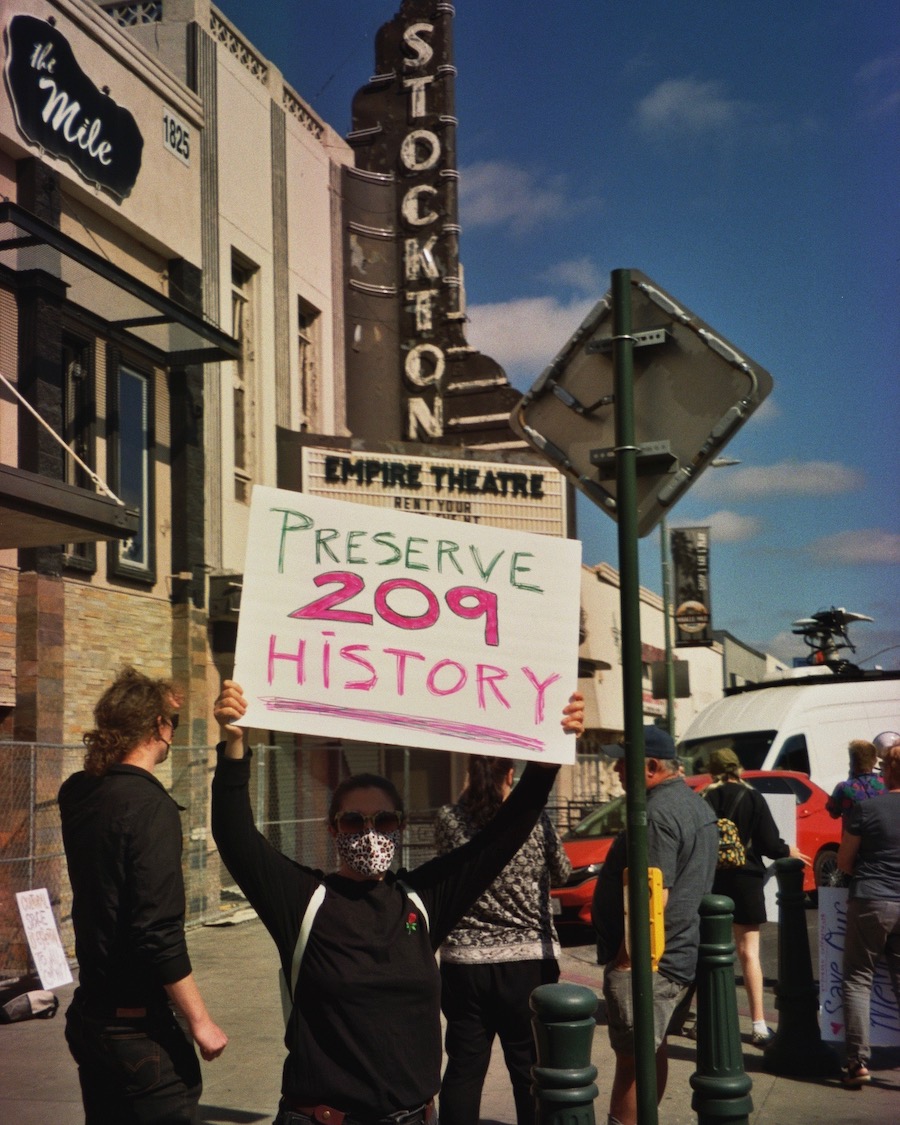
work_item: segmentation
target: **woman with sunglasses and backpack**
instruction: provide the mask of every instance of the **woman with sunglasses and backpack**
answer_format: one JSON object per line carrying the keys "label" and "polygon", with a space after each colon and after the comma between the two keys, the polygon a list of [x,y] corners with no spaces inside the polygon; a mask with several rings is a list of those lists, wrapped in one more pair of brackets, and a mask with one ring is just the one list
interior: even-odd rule
{"label": "woman with sunglasses and backpack", "polygon": [[[212,830],[224,863],[275,940],[289,987],[285,1042],[287,1047],[277,1125],[419,1125],[433,1119],[433,1097],[441,1086],[440,977],[434,952],[460,919],[500,873],[535,827],[559,768],[529,763],[515,792],[495,819],[467,844],[399,876],[389,871],[401,841],[403,814],[401,798],[389,780],[370,774],[348,779],[336,789],[329,812],[329,831],[337,847],[339,870],[328,875],[293,862],[272,847],[254,827],[248,792],[250,755],[244,745],[244,731],[233,724],[245,714],[246,704],[240,685],[226,680],[214,710],[223,735],[213,786]],[[576,736],[583,732],[583,703],[576,693],[563,711],[562,727]]]}

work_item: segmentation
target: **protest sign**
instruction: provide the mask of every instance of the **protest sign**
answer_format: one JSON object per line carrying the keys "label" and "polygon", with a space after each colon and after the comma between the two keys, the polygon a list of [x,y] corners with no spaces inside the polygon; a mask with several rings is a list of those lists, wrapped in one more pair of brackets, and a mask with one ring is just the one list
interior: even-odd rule
{"label": "protest sign", "polygon": [[242,685],[250,707],[242,725],[340,738],[556,762],[574,762],[575,740],[560,730],[561,711],[577,681],[580,572],[580,542],[444,520],[257,486],[252,498],[236,652],[235,679]]}
{"label": "protest sign", "polygon": [[73,979],[60,937],[47,889],[41,888],[16,893],[16,898],[27,941],[42,987],[48,990],[71,983]]}
{"label": "protest sign", "polygon": [[[820,887],[818,891],[820,1024],[823,1041],[841,1042],[844,1038],[844,1020],[842,994],[844,941],[846,930],[847,905],[849,892],[847,888]],[[870,1009],[870,1045],[880,1047],[900,1045],[900,1015],[886,964],[882,958],[877,967],[872,986]]]}

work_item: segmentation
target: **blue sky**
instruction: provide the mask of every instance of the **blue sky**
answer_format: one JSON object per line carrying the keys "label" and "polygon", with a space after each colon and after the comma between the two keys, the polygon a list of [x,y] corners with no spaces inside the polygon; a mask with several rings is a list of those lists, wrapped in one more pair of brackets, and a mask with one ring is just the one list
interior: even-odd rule
{"label": "blue sky", "polygon": [[[671,525],[711,525],[711,575],[714,625],[785,658],[804,652],[789,623],[833,604],[876,618],[850,628],[861,662],[900,668],[900,457],[900,357],[900,9],[895,0],[785,0],[609,3],[605,0],[456,0],[455,36],[462,238],[471,343],[503,364],[515,385],[526,390],[607,288],[612,268],[639,268],[773,374],[775,391],[724,452],[742,464],[709,472],[672,509]],[[375,31],[400,9],[397,0],[228,0],[218,5],[320,115],[342,134],[349,129],[352,94],[373,74]],[[616,524],[583,500],[578,516],[585,562],[617,561]],[[659,540],[655,531],[641,542],[641,581],[660,590]]]}

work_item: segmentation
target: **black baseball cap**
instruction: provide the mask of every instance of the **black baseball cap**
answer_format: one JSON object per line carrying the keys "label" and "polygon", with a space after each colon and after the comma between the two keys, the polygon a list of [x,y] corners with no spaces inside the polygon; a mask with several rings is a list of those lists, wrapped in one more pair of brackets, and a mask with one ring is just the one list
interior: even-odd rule
{"label": "black baseball cap", "polygon": [[[675,759],[677,756],[675,743],[672,737],[668,732],[657,726],[652,725],[643,727],[645,757],[661,759]],[[625,748],[623,744],[603,745],[601,750],[609,757],[613,759],[621,759],[625,757]]]}

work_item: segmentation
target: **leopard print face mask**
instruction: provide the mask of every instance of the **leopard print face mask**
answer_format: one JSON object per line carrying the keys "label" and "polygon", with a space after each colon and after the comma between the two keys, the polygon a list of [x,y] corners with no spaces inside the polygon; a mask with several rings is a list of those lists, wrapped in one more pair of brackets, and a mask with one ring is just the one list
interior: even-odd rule
{"label": "leopard print face mask", "polygon": [[371,830],[363,833],[347,834],[339,834],[334,838],[341,862],[358,874],[367,878],[376,878],[385,874],[390,867],[400,841],[401,831],[384,834]]}

